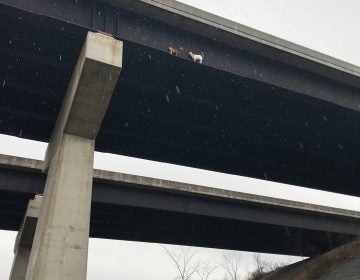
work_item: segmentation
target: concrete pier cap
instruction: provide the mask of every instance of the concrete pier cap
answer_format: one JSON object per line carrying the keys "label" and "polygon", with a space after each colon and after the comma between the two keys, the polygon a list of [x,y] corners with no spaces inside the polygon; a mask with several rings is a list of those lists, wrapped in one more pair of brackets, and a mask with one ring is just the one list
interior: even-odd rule
{"label": "concrete pier cap", "polygon": [[61,139],[61,135],[65,133],[94,140],[97,136],[102,122],[116,85],[119,76],[122,69],[123,46],[123,42],[112,37],[101,33],[88,32],[82,50],[80,54],[64,100],[48,146],[45,158],[44,171],[48,169],[50,162],[57,151]]}
{"label": "concrete pier cap", "polygon": [[122,63],[123,55],[122,57],[123,47],[123,42],[112,37],[108,35],[101,33],[88,32],[84,48],[85,48],[85,57],[92,59],[96,61],[101,62],[121,68],[122,67]]}
{"label": "concrete pier cap", "polygon": [[42,207],[37,224],[25,279],[29,280],[66,279],[86,279],[88,246],[92,192],[93,164],[95,141],[115,88],[122,68],[123,43],[115,38],[99,33],[88,32],[87,36],[75,67],[47,149],[43,171],[47,171],[47,176]]}
{"label": "concrete pier cap", "polygon": [[97,135],[118,79],[122,66],[123,42],[107,35],[99,33],[88,32],[84,46],[79,59],[80,67],[83,74],[78,82],[76,91],[68,91],[69,95],[69,100],[72,104],[67,121],[64,128],[64,132],[70,134],[91,139],[95,139]]}

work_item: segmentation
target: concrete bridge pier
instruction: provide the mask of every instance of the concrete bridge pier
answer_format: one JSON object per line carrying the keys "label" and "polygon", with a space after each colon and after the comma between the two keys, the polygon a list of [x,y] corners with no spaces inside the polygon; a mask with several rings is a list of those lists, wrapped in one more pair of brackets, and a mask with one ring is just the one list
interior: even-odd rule
{"label": "concrete bridge pier", "polygon": [[15,254],[11,272],[10,275],[9,280],[24,280],[26,275],[30,254],[35,232],[38,219],[42,202],[42,196],[36,195],[35,198],[29,201],[25,215],[22,223],[17,235],[15,244],[14,249],[14,254]]}
{"label": "concrete bridge pier", "polygon": [[26,280],[47,280],[86,279],[91,200],[93,171],[93,163],[95,140],[115,87],[122,67],[122,58],[123,46],[122,42],[113,38],[102,34],[89,32],[76,65],[51,138],[46,154],[44,171],[48,171],[44,193],[43,204],[37,225],[26,276]]}

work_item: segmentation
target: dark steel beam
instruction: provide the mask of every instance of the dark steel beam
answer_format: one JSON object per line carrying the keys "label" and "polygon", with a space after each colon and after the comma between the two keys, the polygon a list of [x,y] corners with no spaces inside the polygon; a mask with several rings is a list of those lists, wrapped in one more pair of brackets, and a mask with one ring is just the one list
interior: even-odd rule
{"label": "dark steel beam", "polygon": [[[358,88],[345,79],[336,81],[312,71],[307,67],[297,67],[278,57],[273,60],[261,56],[258,45],[254,53],[249,46],[221,41],[219,36],[216,41],[188,30],[183,26],[175,27],[151,16],[152,12],[161,14],[158,7],[152,7],[149,15],[142,15],[151,9],[147,6],[139,13],[97,1],[72,1],[68,0],[44,1],[14,1],[2,0],[0,4],[0,35],[1,47],[10,53],[0,52],[0,67],[4,78],[0,82],[0,133],[48,142],[75,62],[88,28],[110,33],[117,37],[124,38],[124,70],[118,84],[97,140],[96,149],[102,152],[107,152],[205,169],[354,195],[360,195],[358,186],[360,175],[358,147],[360,116],[357,110],[348,110],[349,106],[341,107],[343,99],[354,108],[359,105],[355,99],[360,97]],[[207,54],[203,65],[192,63],[185,54],[189,49],[203,49]],[[168,44],[188,47],[180,57],[170,56],[167,51]],[[286,84],[278,86],[266,78],[286,83],[302,83],[305,94],[300,87],[287,90]],[[345,72],[330,63],[322,70]],[[293,62],[294,54],[289,53],[287,58]],[[316,98],[317,94],[327,95],[327,98]],[[276,47],[262,44],[275,52]],[[197,19],[191,19],[192,24],[196,25]],[[167,18],[170,12],[163,11]]]}
{"label": "dark steel beam", "polygon": [[[280,47],[276,48],[265,45],[270,53],[266,57],[262,56],[258,51],[254,53],[251,47],[258,50],[253,44],[248,45],[249,38],[244,38],[239,35],[235,36],[241,39],[242,44],[223,42],[197,34],[191,33],[191,25],[198,26],[198,22],[194,20],[189,21],[187,30],[172,26],[159,20],[160,16],[170,13],[155,7],[158,15],[155,19],[147,16],[146,9],[152,10],[150,15],[154,16],[154,7],[143,5],[142,12],[145,16],[139,13],[137,9],[131,9],[132,5],[139,5],[138,1],[127,2],[128,10],[124,10],[125,3],[111,1],[111,5],[98,0],[86,1],[58,0],[53,1],[41,0],[1,0],[0,3],[7,7],[12,7],[41,16],[49,17],[83,27],[89,30],[94,30],[107,33],[126,41],[135,43],[166,52],[169,46],[185,48],[180,58],[187,59],[187,53],[191,51],[204,54],[206,58],[203,67],[207,66],[269,84],[278,87],[323,100],[358,111],[360,103],[358,92],[360,85],[360,74],[352,76],[354,83],[348,83],[350,73],[345,73],[338,69],[322,65],[327,71],[336,73],[327,77],[323,69],[320,73],[311,73],[313,67],[306,70],[298,63],[299,55],[294,55],[288,50],[285,55],[279,56],[283,59],[276,62],[271,54],[278,54]],[[217,29],[210,26],[205,26],[206,34],[211,34],[210,30]],[[342,79],[334,80],[339,76],[346,76]],[[244,51],[242,47],[243,43],[247,46]],[[181,14],[176,17],[182,18]]]}
{"label": "dark steel beam", "polygon": [[[147,178],[103,171],[95,171],[93,188],[92,227],[92,237],[168,243],[230,249],[301,255],[311,255],[328,249],[355,235],[360,235],[360,224],[355,212],[308,205],[300,203],[289,204],[285,201],[269,200],[251,195],[244,195],[243,200],[237,200],[237,192],[221,191],[215,189]],[[0,225],[2,229],[16,230],[20,223],[29,198],[43,191],[45,175],[40,172],[41,162],[34,161],[24,162],[18,158],[10,159],[13,165],[0,164]]]}

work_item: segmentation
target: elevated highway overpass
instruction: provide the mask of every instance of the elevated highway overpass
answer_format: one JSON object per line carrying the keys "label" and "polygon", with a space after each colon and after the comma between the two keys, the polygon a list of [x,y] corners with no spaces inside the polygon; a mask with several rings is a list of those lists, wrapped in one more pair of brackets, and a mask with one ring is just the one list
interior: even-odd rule
{"label": "elevated highway overpass", "polygon": [[[96,150],[106,152],[206,169],[358,196],[360,180],[359,129],[360,123],[359,68],[274,37],[173,1],[139,1],[1,0],[0,5],[0,59],[1,63],[0,112],[0,133],[48,142],[64,97],[77,58],[88,30],[103,32],[122,40],[124,44],[123,69],[96,141]],[[188,56],[189,51],[205,55],[203,64],[194,63]],[[168,47],[183,48],[178,57],[168,53]]]}
{"label": "elevated highway overpass", "polygon": [[[173,1],[153,0],[95,0],[85,1],[63,0],[0,0],[0,133],[49,142],[45,163],[12,159],[1,167],[1,228],[18,229],[22,218],[25,226],[38,217],[36,227],[21,226],[18,237],[25,236],[26,229],[32,228],[30,243],[18,242],[13,270],[28,280],[86,279],[88,237],[90,236],[291,254],[312,255],[326,250],[359,233],[358,213],[236,193],[232,192],[107,172],[93,171],[94,150],[234,174],[306,187],[359,196],[360,68]],[[43,198],[34,199],[30,203],[41,203],[31,215],[25,210],[27,202],[37,193],[44,193]],[[189,57],[190,52],[201,56],[204,63],[197,63]],[[173,56],[168,49],[176,48]]]}
{"label": "elevated highway overpass", "polygon": [[[360,213],[358,212],[244,193],[133,175],[99,170],[94,170],[94,175],[90,235],[93,237],[137,241],[175,244],[291,255],[308,256],[325,252],[360,234]],[[24,215],[29,200],[36,194],[42,194],[47,174],[42,173],[43,161],[0,155],[0,229],[18,230]]]}

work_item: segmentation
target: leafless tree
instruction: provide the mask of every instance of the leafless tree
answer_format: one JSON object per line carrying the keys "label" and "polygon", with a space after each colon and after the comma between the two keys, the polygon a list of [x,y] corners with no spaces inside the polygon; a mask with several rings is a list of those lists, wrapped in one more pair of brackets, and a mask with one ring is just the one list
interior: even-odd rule
{"label": "leafless tree", "polygon": [[194,249],[190,247],[182,247],[177,251],[168,249],[166,246],[162,246],[165,252],[169,257],[172,261],[178,272],[178,276],[177,278],[181,280],[189,280],[193,279],[196,274],[200,271],[200,262],[195,261],[195,257],[199,251]]}
{"label": "leafless tree", "polygon": [[254,257],[255,269],[249,274],[248,279],[251,280],[258,280],[262,278],[267,272],[272,270],[272,264],[266,261],[265,261],[261,258],[261,254],[255,254]]}
{"label": "leafless tree", "polygon": [[214,273],[217,269],[217,267],[208,263],[205,263],[200,265],[198,271],[196,272],[200,280],[210,280],[214,274]]}
{"label": "leafless tree", "polygon": [[[261,258],[261,254],[255,254],[254,257],[255,269],[251,272],[250,272],[248,276],[248,280],[261,280],[264,276],[265,275],[271,272],[273,272],[286,265],[288,265],[286,263],[272,262],[266,261]],[[290,263],[290,262],[291,261],[287,262]]]}
{"label": "leafless tree", "polygon": [[239,253],[231,253],[227,254],[223,254],[223,263],[222,265],[225,271],[225,273],[224,280],[241,280],[241,263],[242,255]]}

